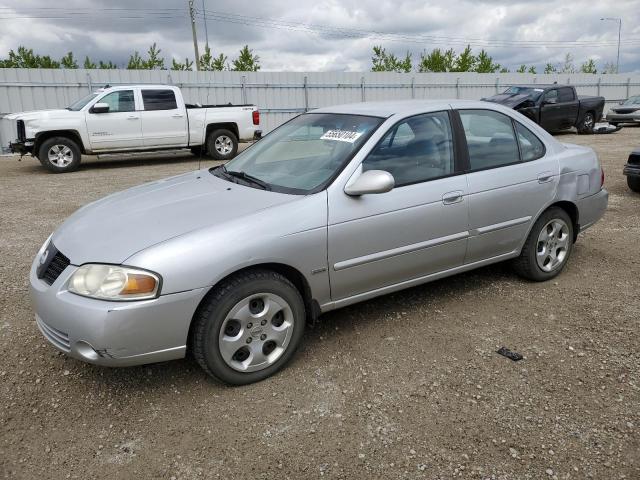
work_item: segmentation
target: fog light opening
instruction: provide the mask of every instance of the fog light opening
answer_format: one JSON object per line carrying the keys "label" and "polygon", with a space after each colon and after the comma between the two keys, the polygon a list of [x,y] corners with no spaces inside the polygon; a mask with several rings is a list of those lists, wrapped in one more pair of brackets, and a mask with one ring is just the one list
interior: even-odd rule
{"label": "fog light opening", "polygon": [[99,357],[98,353],[95,350],[90,344],[84,341],[78,341],[75,345],[76,350],[80,356],[88,360],[97,360]]}

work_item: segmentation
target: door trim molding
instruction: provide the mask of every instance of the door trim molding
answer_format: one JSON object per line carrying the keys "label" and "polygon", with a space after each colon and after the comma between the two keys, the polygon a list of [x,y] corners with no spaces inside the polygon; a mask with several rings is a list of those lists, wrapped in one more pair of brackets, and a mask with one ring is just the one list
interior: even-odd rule
{"label": "door trim molding", "polygon": [[338,271],[397,256],[441,245],[470,237],[469,231],[465,231],[454,234],[400,247],[342,261],[335,263],[333,266],[334,271]]}
{"label": "door trim molding", "polygon": [[471,236],[475,236],[493,232],[499,230],[528,223],[531,221],[532,217],[530,216],[523,217],[514,219],[496,224],[490,225],[483,227],[476,228],[471,230]]}

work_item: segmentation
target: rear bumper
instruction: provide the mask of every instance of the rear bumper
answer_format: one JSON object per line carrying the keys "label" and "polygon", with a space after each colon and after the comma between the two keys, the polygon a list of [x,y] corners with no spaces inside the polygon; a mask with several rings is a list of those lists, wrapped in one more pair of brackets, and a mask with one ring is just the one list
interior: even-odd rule
{"label": "rear bumper", "polygon": [[597,222],[604,214],[607,208],[609,195],[607,190],[604,188],[595,194],[578,200],[577,203],[579,213],[580,231],[582,232]]}
{"label": "rear bumper", "polygon": [[623,169],[623,175],[633,177],[640,177],[640,164],[626,164]]}

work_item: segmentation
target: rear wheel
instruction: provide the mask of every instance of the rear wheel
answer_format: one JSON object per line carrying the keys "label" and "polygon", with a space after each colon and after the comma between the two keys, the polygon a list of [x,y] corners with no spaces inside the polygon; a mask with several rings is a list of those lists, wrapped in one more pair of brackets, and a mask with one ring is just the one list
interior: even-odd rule
{"label": "rear wheel", "polygon": [[627,182],[628,186],[632,191],[636,192],[640,192],[640,177],[631,176],[627,176]]}
{"label": "rear wheel", "polygon": [[527,239],[520,255],[513,263],[515,271],[522,277],[535,281],[543,281],[548,280],[558,275],[566,264],[572,251],[574,234],[572,220],[564,210],[558,207],[552,207],[543,213],[534,225]]}
{"label": "rear wheel", "polygon": [[54,173],[61,173],[74,171],[78,169],[81,159],[81,154],[80,149],[76,142],[66,137],[53,137],[44,141],[40,146],[38,152],[38,158],[42,165],[50,171]]}
{"label": "rear wheel", "polygon": [[578,133],[583,134],[592,134],[594,129],[595,123],[595,115],[591,112],[586,112],[583,118],[578,127]]}
{"label": "rear wheel", "polygon": [[191,347],[195,358],[202,368],[214,378],[222,382],[235,385],[249,384],[267,378],[283,367],[292,357],[301,341],[305,326],[305,311],[303,299],[294,285],[282,275],[268,270],[257,270],[238,274],[225,281],[211,293],[201,306],[196,314],[192,331]]}
{"label": "rear wheel", "polygon": [[228,160],[232,158],[236,155],[238,147],[238,140],[234,133],[226,129],[218,129],[211,132],[207,138],[207,153],[213,158],[217,160]]}

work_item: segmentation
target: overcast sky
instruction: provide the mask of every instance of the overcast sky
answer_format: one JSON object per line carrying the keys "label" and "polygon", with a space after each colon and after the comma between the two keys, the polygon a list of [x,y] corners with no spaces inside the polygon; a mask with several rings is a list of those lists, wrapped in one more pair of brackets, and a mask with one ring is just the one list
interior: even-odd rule
{"label": "overcast sky", "polygon": [[[618,29],[616,21],[600,21],[601,17],[623,17],[620,72],[640,71],[640,0],[580,0],[528,1],[488,0],[483,2],[450,0],[429,1],[395,0],[261,0],[205,0],[204,9],[209,11],[207,26],[209,43],[216,54],[223,52],[232,59],[245,43],[260,56],[262,70],[279,71],[354,71],[370,70],[372,45],[381,44],[389,51],[399,54],[410,51],[416,64],[421,52],[437,47],[462,50],[467,40],[478,52],[483,44],[495,60],[513,70],[522,63],[537,65],[539,73],[547,62],[560,63],[567,52],[573,53],[577,65],[591,56],[601,68],[605,62],[615,62]],[[133,50],[145,51],[151,43],[157,42],[168,67],[172,58],[194,57],[191,29],[186,0],[72,0],[58,1],[34,0],[0,1],[0,57],[5,58],[9,50],[24,44],[39,53],[59,58],[70,49],[82,60],[86,54],[95,59],[111,60],[120,65],[125,64]],[[201,53],[205,42],[205,26],[202,18],[203,0],[193,0],[198,12],[197,27]],[[249,16],[254,18],[229,17],[229,15]],[[580,42],[571,45],[554,42]],[[314,24],[311,29],[299,24]]]}

